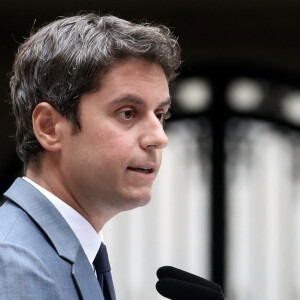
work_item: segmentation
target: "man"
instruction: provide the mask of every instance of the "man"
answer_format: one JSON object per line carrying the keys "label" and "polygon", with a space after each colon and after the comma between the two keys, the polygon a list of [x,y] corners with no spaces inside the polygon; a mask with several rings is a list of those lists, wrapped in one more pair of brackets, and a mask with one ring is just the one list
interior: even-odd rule
{"label": "man", "polygon": [[25,177],[17,179],[5,194],[6,201],[0,210],[0,299],[116,299],[104,246],[101,240],[101,229],[114,216],[120,212],[144,205],[150,201],[152,184],[160,167],[162,152],[168,141],[163,129],[163,124],[168,115],[170,100],[168,84],[176,75],[176,70],[180,64],[180,50],[177,42],[166,27],[157,27],[144,24],[134,24],[112,16],[101,17],[94,14],[89,14],[60,19],[40,29],[22,44],[17,54],[11,80],[11,94],[16,123],[17,152],[25,167]]}

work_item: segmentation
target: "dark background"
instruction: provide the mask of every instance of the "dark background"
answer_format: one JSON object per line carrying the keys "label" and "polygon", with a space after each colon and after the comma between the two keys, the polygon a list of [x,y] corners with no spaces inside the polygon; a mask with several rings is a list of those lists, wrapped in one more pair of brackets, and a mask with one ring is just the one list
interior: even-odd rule
{"label": "dark background", "polygon": [[140,19],[152,22],[162,23],[173,28],[183,48],[183,70],[189,66],[214,65],[223,64],[246,65],[255,68],[261,67],[278,70],[284,72],[292,72],[296,78],[300,72],[300,1],[294,0],[256,0],[250,1],[228,0],[201,0],[167,1],[148,0],[142,1],[132,0],[128,1],[114,0],[109,1],[79,0],[46,1],[30,0],[25,1],[17,0],[2,0],[0,6],[0,35],[1,39],[0,56],[0,136],[1,143],[0,154],[0,170],[1,192],[5,189],[14,175],[14,170],[21,167],[14,153],[14,124],[9,103],[9,74],[18,45],[28,36],[31,29],[38,27],[58,17],[73,14],[80,11],[90,12],[95,11],[104,14],[113,14],[129,20],[135,20]]}

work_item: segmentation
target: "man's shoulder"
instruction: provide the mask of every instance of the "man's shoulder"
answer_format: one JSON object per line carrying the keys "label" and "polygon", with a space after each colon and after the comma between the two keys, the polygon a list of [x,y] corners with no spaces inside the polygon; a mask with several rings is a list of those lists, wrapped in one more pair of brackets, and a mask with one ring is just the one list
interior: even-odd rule
{"label": "man's shoulder", "polygon": [[43,295],[49,299],[61,299],[60,293],[55,282],[43,262],[29,250],[18,245],[9,243],[0,243],[0,267],[1,271],[0,290],[0,298],[3,299],[21,299],[41,299]]}
{"label": "man's shoulder", "polygon": [[24,211],[14,203],[8,200],[0,209],[0,268],[1,272],[0,289],[0,299],[19,299],[22,295],[22,299],[40,299],[44,297],[48,299],[62,299],[63,295],[71,294],[74,299],[78,297],[72,277],[72,266],[70,262],[59,256],[48,237],[35,221]]}
{"label": "man's shoulder", "polygon": [[40,273],[44,275],[49,280],[51,276],[45,265],[41,259],[34,252],[29,249],[15,243],[11,242],[0,242],[0,267],[3,277],[3,278],[8,277],[15,273],[16,274],[21,274],[17,276],[22,276],[22,274],[28,276]]}
{"label": "man's shoulder", "polygon": [[79,241],[69,225],[53,204],[42,193],[29,183],[19,177],[4,195],[8,199],[0,208],[0,242],[8,242],[17,244],[33,251],[39,255],[44,255],[44,251],[52,254],[50,255],[63,257],[70,262],[74,262],[81,246]]}
{"label": "man's shoulder", "polygon": [[18,180],[5,194],[7,200],[0,208],[0,268],[1,272],[0,289],[0,299],[79,299],[78,288],[81,291],[84,299],[97,299],[101,291],[97,291],[98,284],[88,260],[77,238],[62,216],[52,204],[38,191],[28,183],[23,180]]}
{"label": "man's shoulder", "polygon": [[0,290],[0,299],[19,299],[22,295],[23,299],[40,299],[44,290],[47,299],[61,299],[60,293],[52,273],[42,256],[47,246],[48,252],[52,250],[50,245],[46,246],[46,238],[31,218],[17,205],[8,199],[0,208],[0,267],[1,271]]}
{"label": "man's shoulder", "polygon": [[25,240],[32,242],[31,240],[35,238],[38,234],[39,239],[43,236],[37,225],[33,221],[24,210],[14,203],[8,200],[0,207],[0,243],[7,241],[20,241]]}
{"label": "man's shoulder", "polygon": [[23,230],[23,226],[20,226],[20,220],[21,222],[24,218],[27,219],[27,216],[25,212],[19,207],[15,204],[9,200],[7,199],[4,204],[0,207],[0,243],[2,242],[11,234],[17,229]]}
{"label": "man's shoulder", "polygon": [[8,200],[0,209],[0,255],[3,259],[3,254],[10,251],[14,253],[19,249],[19,257],[31,253],[32,255],[41,259],[45,256],[56,260],[59,256],[45,233],[33,219],[24,211],[14,203]]}

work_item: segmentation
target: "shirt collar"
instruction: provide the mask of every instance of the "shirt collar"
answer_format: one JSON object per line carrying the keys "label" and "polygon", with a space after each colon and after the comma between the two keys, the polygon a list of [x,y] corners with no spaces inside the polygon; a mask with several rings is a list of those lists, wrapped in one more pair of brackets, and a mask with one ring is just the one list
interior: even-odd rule
{"label": "shirt collar", "polygon": [[71,228],[77,237],[91,265],[93,266],[93,262],[100,247],[101,243],[103,239],[101,231],[97,233],[90,223],[80,214],[74,209],[56,196],[27,177],[23,177],[23,179],[30,183],[44,195],[53,204],[63,217]]}

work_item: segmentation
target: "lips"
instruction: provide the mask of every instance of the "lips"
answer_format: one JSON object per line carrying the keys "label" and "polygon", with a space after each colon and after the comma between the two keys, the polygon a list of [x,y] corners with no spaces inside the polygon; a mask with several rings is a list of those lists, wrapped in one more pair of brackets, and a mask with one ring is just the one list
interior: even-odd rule
{"label": "lips", "polygon": [[133,171],[142,173],[146,174],[150,174],[154,172],[154,168],[148,167],[129,167],[126,169]]}

